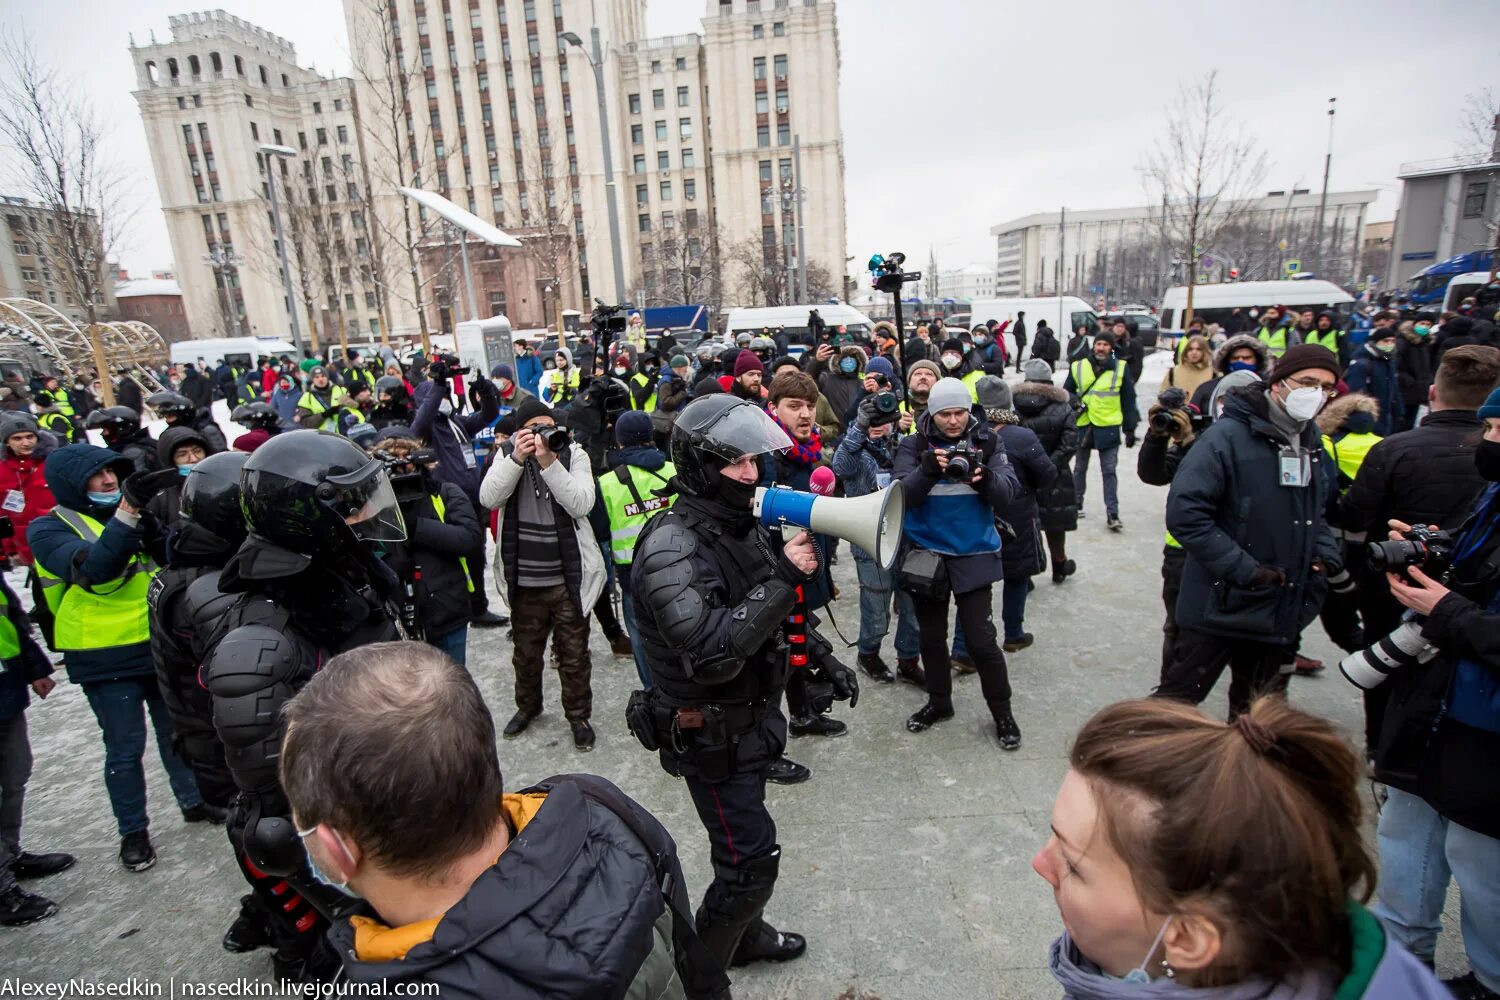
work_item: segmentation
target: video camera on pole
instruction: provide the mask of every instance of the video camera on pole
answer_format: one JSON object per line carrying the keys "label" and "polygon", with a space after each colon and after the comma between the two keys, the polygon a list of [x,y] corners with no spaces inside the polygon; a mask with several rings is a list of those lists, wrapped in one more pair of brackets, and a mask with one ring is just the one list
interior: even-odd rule
{"label": "video camera on pole", "polygon": [[872,286],[875,290],[892,294],[898,356],[900,362],[904,398],[910,407],[910,392],[905,380],[909,370],[905,353],[905,341],[901,296],[901,288],[905,283],[920,281],[924,275],[919,271],[903,271],[905,256],[902,252],[893,252],[887,255],[875,254],[870,258],[868,265],[872,280]]}

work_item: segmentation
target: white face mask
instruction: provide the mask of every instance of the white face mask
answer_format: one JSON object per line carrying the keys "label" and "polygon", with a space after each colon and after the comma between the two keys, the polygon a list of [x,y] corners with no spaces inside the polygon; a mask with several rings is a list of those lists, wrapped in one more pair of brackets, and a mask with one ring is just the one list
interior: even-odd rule
{"label": "white face mask", "polygon": [[1299,422],[1305,422],[1314,418],[1321,410],[1327,398],[1321,389],[1304,387],[1294,389],[1287,394],[1284,403],[1287,413]]}
{"label": "white face mask", "polygon": [[957,367],[963,362],[960,356],[952,354],[945,354],[940,358],[944,367],[951,370]]}
{"label": "white face mask", "polygon": [[438,405],[438,409],[439,413],[446,416],[452,413],[452,403],[447,399],[442,399]]}
{"label": "white face mask", "polygon": [[1152,978],[1147,968],[1163,938],[1172,918],[1168,917],[1164,922],[1151,946],[1139,965],[1119,979],[1125,983],[1141,984],[1150,983]]}

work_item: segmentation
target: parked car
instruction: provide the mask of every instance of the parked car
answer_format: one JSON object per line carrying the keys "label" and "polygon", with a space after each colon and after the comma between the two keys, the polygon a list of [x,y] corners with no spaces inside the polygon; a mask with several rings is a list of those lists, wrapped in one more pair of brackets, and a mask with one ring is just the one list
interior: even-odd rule
{"label": "parked car", "polygon": [[1156,349],[1158,337],[1160,332],[1160,324],[1156,317],[1148,313],[1125,312],[1127,313],[1111,313],[1101,318],[1102,328],[1109,329],[1118,319],[1132,322],[1136,325],[1137,335],[1142,341],[1148,352]]}

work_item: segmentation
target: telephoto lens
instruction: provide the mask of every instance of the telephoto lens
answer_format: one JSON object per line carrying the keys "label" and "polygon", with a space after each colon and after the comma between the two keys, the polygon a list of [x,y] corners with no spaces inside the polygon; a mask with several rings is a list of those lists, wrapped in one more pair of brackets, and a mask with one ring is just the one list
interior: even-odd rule
{"label": "telephoto lens", "polygon": [[566,450],[570,442],[569,431],[564,427],[556,427],[545,434],[544,439],[549,450],[555,454],[560,454]]}
{"label": "telephoto lens", "polygon": [[1340,661],[1339,668],[1344,677],[1354,685],[1364,690],[1372,690],[1386,681],[1392,672],[1402,667],[1425,664],[1436,656],[1439,649],[1422,638],[1420,621],[1410,620],[1404,622],[1389,634],[1366,648],[1350,654]]}
{"label": "telephoto lens", "polygon": [[882,414],[891,414],[897,412],[899,403],[898,399],[895,393],[888,391],[882,391],[875,394],[875,409]]}

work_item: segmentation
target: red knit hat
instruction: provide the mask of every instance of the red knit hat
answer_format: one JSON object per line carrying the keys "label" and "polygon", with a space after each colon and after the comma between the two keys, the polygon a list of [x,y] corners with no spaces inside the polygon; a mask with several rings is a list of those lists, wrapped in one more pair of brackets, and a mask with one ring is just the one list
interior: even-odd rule
{"label": "red knit hat", "polygon": [[761,360],[751,351],[743,350],[736,361],[734,368],[734,377],[737,378],[748,372],[759,372],[764,373],[764,366]]}

